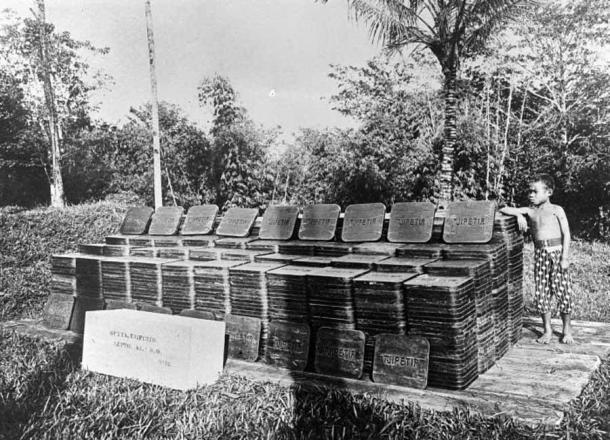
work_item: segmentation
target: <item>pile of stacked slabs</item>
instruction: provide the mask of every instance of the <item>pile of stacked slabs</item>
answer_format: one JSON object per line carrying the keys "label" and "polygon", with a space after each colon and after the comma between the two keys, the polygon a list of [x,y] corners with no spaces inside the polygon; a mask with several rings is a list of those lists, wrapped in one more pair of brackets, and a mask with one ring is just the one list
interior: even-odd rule
{"label": "pile of stacked slabs", "polygon": [[160,248],[169,247],[171,248],[180,247],[183,245],[182,241],[182,237],[176,236],[168,236],[164,237],[153,237],[153,243],[154,247]]}
{"label": "pile of stacked slabs", "polygon": [[60,255],[52,255],[51,260],[51,270],[52,274],[51,287],[51,293],[57,293],[73,295],[73,297],[76,293],[76,258],[77,254],[62,254]]}
{"label": "pile of stacked slabs", "polygon": [[218,238],[215,242],[215,247],[219,248],[238,249],[246,249],[246,246],[251,242],[255,241],[256,237],[251,236],[247,237],[224,237]]}
{"label": "pile of stacked slabs", "polygon": [[267,272],[267,285],[268,307],[269,319],[272,321],[288,321],[309,324],[309,303],[307,287],[307,275],[315,269],[314,267],[291,265],[287,265]]}
{"label": "pile of stacked slabs", "polygon": [[229,276],[230,269],[245,263],[241,261],[221,260],[211,260],[207,261],[202,261],[193,266],[194,288],[195,299],[194,300],[194,309],[201,311],[205,311],[213,313],[217,319],[224,319],[225,315],[231,313],[230,285]]}
{"label": "pile of stacked slabs", "polygon": [[301,256],[301,257],[294,260],[291,264],[298,265],[317,267],[326,267],[331,265],[332,259],[331,257],[313,256],[305,257]]}
{"label": "pile of stacked slabs", "polygon": [[159,306],[162,302],[162,266],[175,260],[147,257],[131,257],[129,263],[131,301],[136,302],[140,302]]}
{"label": "pile of stacked slabs", "polygon": [[266,272],[282,267],[282,264],[268,263],[248,263],[230,268],[229,273],[231,308],[231,313],[235,315],[252,317],[261,319],[261,334],[260,355],[264,357],[267,343],[269,327],[269,313],[268,304],[267,281]]}
{"label": "pile of stacked slabs", "polygon": [[296,260],[303,257],[302,256],[281,254],[282,253],[268,253],[264,254],[255,256],[255,262],[268,262],[282,264],[292,264]]}
{"label": "pile of stacked slabs", "polygon": [[448,259],[456,260],[481,259],[486,259],[490,264],[492,283],[492,295],[494,298],[494,312],[496,356],[496,360],[504,356],[510,347],[510,338],[508,318],[508,290],[507,286],[508,274],[508,250],[506,244],[501,240],[495,237],[489,243],[483,244],[457,244],[446,248],[445,253]]}
{"label": "pile of stacked slabs", "polygon": [[261,239],[247,243],[246,247],[248,250],[263,251],[272,252],[276,253],[279,252],[280,245],[286,242],[277,240],[259,240]]}
{"label": "pile of stacked slabs", "polygon": [[310,256],[314,256],[314,248],[315,242],[309,241],[289,241],[283,242],[278,244],[277,252],[284,254]]}
{"label": "pile of stacked slabs", "polygon": [[78,251],[80,254],[95,255],[104,255],[104,249],[105,245],[103,244],[79,244],[78,247]]}
{"label": "pile of stacked slabs", "polygon": [[331,259],[331,265],[335,267],[352,268],[372,269],[376,264],[389,258],[388,256],[382,255],[351,254],[350,254],[339,257],[336,257]]}
{"label": "pile of stacked slabs", "polygon": [[105,241],[106,244],[115,245],[129,245],[129,236],[127,235],[115,235],[111,236],[106,236]]}
{"label": "pile of stacked slabs", "polygon": [[129,254],[130,256],[147,257],[149,258],[158,257],[159,254],[159,250],[155,248],[151,247],[130,247]]}
{"label": "pile of stacked slabs", "polygon": [[476,323],[476,310],[474,296],[474,281],[468,277],[439,277],[428,275],[421,275],[404,282],[408,328],[408,334],[428,338],[430,345],[430,354],[428,380],[429,386],[459,390],[468,387],[478,376],[478,357]]}
{"label": "pile of stacked slabs", "polygon": [[191,236],[183,236],[182,241],[183,246],[188,247],[213,247],[216,239],[219,237],[215,235],[193,235]]}
{"label": "pile of stacked slabs", "polygon": [[503,286],[492,290],[492,295],[494,296],[495,306],[494,316],[495,322],[495,332],[496,354],[496,359],[499,359],[507,353],[510,347],[509,309],[508,290],[508,285],[504,284]]}
{"label": "pile of stacked slabs", "polygon": [[406,244],[396,250],[396,257],[403,257],[427,259],[439,259],[443,257],[444,249],[448,246],[441,243],[430,243],[418,244],[415,243],[411,244]]}
{"label": "pile of stacked slabs", "polygon": [[130,295],[130,275],[129,258],[123,257],[107,257],[101,261],[102,282],[104,299],[111,299],[121,301],[129,301]]}
{"label": "pile of stacked slabs", "polygon": [[105,257],[94,255],[89,255],[79,254],[75,260],[76,285],[77,295],[96,298],[102,298],[102,289],[101,262]]}
{"label": "pile of stacked slabs", "polygon": [[337,257],[343,256],[353,252],[354,244],[350,243],[339,242],[333,241],[327,242],[317,242],[314,247],[314,256]]}
{"label": "pile of stacked slabs", "polygon": [[496,357],[495,350],[495,327],[494,318],[495,300],[492,294],[490,263],[486,260],[442,260],[425,265],[426,272],[433,276],[453,276],[472,277],[474,284],[474,292],[476,315],[478,362],[478,373],[481,374],[489,369],[495,362]]}
{"label": "pile of stacked slabs", "polygon": [[404,245],[400,243],[374,242],[370,242],[366,243],[362,243],[354,246],[353,251],[356,254],[381,255],[392,257],[396,255],[396,250]]}
{"label": "pile of stacked slabs", "polygon": [[407,327],[404,299],[404,282],[416,276],[416,273],[370,272],[354,279],[354,302],[356,314],[356,329],[364,332],[365,338],[364,371],[368,374],[372,373],[374,350],[375,336],[382,333],[405,335]]}
{"label": "pile of stacked slabs", "polygon": [[423,274],[424,272],[424,267],[429,264],[438,260],[435,258],[422,258],[400,257],[392,257],[376,263],[375,269],[380,272],[397,272],[401,273],[408,272],[413,272]]}
{"label": "pile of stacked slabs", "polygon": [[316,332],[318,328],[323,327],[340,328],[354,330],[356,325],[353,297],[353,280],[357,277],[369,272],[365,269],[355,269],[328,267],[322,267],[310,272],[307,278],[309,297],[310,315],[312,331]]}
{"label": "pile of stacked slabs", "polygon": [[157,254],[160,258],[173,259],[185,260],[189,258],[189,248],[185,247],[161,247],[157,249]]}
{"label": "pile of stacked slabs", "polygon": [[223,260],[238,261],[251,262],[255,262],[256,255],[257,256],[269,253],[266,251],[246,250],[242,249],[222,249],[220,253],[220,259]]}
{"label": "pile of stacked slabs", "polygon": [[104,247],[103,251],[103,255],[108,256],[128,256],[130,252],[130,246],[120,245],[115,245],[105,244]]}
{"label": "pile of stacked slabs", "polygon": [[170,308],[173,314],[177,314],[184,309],[194,309],[194,293],[193,266],[201,263],[196,261],[175,261],[162,265],[162,306]]}
{"label": "pile of stacked slabs", "polygon": [[524,240],[522,234],[519,232],[516,217],[512,216],[497,215],[494,224],[495,235],[501,238],[507,244],[508,252],[508,276],[509,328],[511,343],[515,344],[520,338],[523,322],[524,297],[523,296],[523,252]]}
{"label": "pile of stacked slabs", "polygon": [[139,247],[154,247],[154,238],[149,236],[128,236],[127,243],[118,243],[119,240],[113,241],[114,240],[109,241],[107,237],[106,243],[114,245],[115,244],[126,244],[130,246]]}
{"label": "pile of stacked slabs", "polygon": [[198,261],[210,261],[219,260],[220,251],[216,248],[202,247],[190,247],[189,250],[188,259]]}

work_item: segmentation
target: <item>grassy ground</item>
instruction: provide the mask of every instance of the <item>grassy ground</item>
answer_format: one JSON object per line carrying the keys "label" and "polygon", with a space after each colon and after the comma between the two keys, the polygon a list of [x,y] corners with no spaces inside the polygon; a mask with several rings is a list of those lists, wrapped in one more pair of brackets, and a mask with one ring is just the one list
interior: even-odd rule
{"label": "grassy ground", "polygon": [[525,426],[506,418],[489,419],[462,411],[439,413],[424,411],[414,406],[393,404],[367,396],[327,390],[306,391],[300,388],[284,388],[276,385],[256,383],[234,376],[224,376],[216,384],[185,393],[123,379],[91,374],[77,369],[68,356],[56,345],[0,331],[0,439],[250,439],[400,439],[407,438],[430,439],[528,439],[532,438],[587,439],[607,439],[610,431],[610,365],[605,361],[581,397],[572,404],[560,428],[553,430]]}
{"label": "grassy ground", "polygon": [[[267,438],[290,439],[414,438],[425,439],[519,439],[534,438],[595,439],[610,438],[610,360],[606,359],[580,398],[571,405],[561,426],[553,430],[525,426],[505,418],[488,419],[464,412],[438,413],[423,411],[413,406],[392,404],[363,395],[356,396],[338,391],[289,389],[270,384],[258,384],[233,376],[225,376],[216,384],[185,393],[130,381],[82,372],[58,345],[0,331],[0,440],[21,438],[42,439],[172,439],[176,438],[209,439],[263,439]],[[0,320],[38,316],[48,293],[50,253],[75,250],[77,242],[99,242],[106,235],[115,231],[125,211],[123,206],[104,203],[70,208],[64,211],[43,210],[14,213],[0,212]],[[575,295],[575,319],[610,321],[608,305],[610,246],[578,242],[573,245],[573,271]],[[526,249],[526,289],[531,288],[530,270],[532,248]]]}
{"label": "grassy ground", "polygon": [[105,202],[70,207],[60,210],[45,208],[16,212],[6,208],[0,211],[0,320],[5,320],[39,316],[48,295],[51,276],[50,267],[50,258],[53,253],[71,252],[77,250],[78,243],[91,243],[102,242],[105,236],[116,232],[126,211],[126,207],[120,204]]}
{"label": "grassy ground", "polygon": [[[602,243],[592,243],[581,241],[572,241],[570,253],[570,270],[572,278],[574,295],[573,300],[574,306],[573,319],[606,322],[610,322],[610,308],[608,304],[610,297],[610,245]],[[526,311],[531,315],[535,315],[535,308],[532,301],[532,297],[534,289],[533,276],[533,248],[532,244],[527,244],[524,251],[524,289],[526,301]]]}

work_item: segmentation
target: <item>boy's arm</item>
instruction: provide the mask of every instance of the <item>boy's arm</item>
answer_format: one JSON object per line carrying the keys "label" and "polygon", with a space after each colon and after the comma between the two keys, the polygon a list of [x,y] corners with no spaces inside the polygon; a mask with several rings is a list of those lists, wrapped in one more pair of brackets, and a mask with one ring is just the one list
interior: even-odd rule
{"label": "boy's arm", "polygon": [[559,223],[560,229],[562,233],[562,250],[561,265],[562,269],[567,269],[569,265],[569,249],[571,240],[571,236],[568,221],[564,211],[560,206],[556,206],[555,213]]}
{"label": "boy's arm", "polygon": [[518,227],[519,225],[519,230],[523,231],[527,231],[528,227],[527,221],[523,215],[530,215],[530,208],[526,207],[517,208],[513,207],[505,207],[501,209],[500,208],[500,212],[506,215],[509,215],[517,217]]}

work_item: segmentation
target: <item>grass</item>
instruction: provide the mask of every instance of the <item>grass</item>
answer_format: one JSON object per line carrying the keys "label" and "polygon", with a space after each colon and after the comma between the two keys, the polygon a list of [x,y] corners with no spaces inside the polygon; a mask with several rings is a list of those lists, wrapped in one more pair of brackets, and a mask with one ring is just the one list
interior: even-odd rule
{"label": "grass", "polygon": [[401,439],[405,438],[434,439],[598,439],[608,438],[610,431],[610,363],[606,360],[582,394],[570,407],[561,426],[553,430],[522,425],[509,418],[500,417],[492,419],[464,411],[445,413],[425,411],[415,406],[390,403],[369,396],[324,389],[308,390],[299,387],[287,388],[271,384],[251,382],[237,376],[225,375],[215,384],[187,392],[179,392],[134,381],[93,374],[78,369],[59,345],[0,331],[0,439],[217,439]]}
{"label": "grass", "polygon": [[[439,413],[422,410],[416,406],[389,403],[369,396],[322,389],[285,388],[276,385],[251,382],[237,376],[225,375],[216,384],[184,393],[127,380],[82,372],[60,345],[0,330],[0,439],[216,439],[350,439],[357,438],[390,439],[414,438],[423,439],[597,439],[610,438],[610,359],[606,359],[580,397],[571,404],[560,427],[550,430],[539,427],[529,427],[509,418],[485,418],[478,414],[461,411]],[[78,242],[97,242],[116,230],[125,210],[124,206],[109,202],[69,208],[64,211],[44,209],[20,212],[0,211],[0,320],[38,316],[47,296],[50,277],[49,256],[53,253],[75,250]],[[572,253],[576,319],[610,322],[610,311],[607,307],[610,246],[596,243],[574,242]],[[525,253],[525,292],[531,292],[531,267],[532,249],[528,246]]]}
{"label": "grass", "polygon": [[31,318],[39,316],[48,295],[51,277],[50,266],[51,254],[76,251],[79,243],[91,243],[102,242],[105,236],[117,231],[126,210],[126,206],[116,203],[101,202],[70,207],[61,210],[49,208],[42,208],[25,211],[17,211],[13,208],[0,209],[0,320],[23,318]]}
{"label": "grass", "polygon": [[[595,242],[593,243],[575,240],[571,243],[570,256],[571,265],[570,269],[573,285],[573,299],[574,307],[572,315],[574,319],[604,322],[610,322],[610,309],[607,304],[610,297],[610,244]],[[525,246],[524,257],[524,288],[527,312],[532,316],[536,313],[532,300],[534,290],[533,275],[533,246],[529,244]]]}

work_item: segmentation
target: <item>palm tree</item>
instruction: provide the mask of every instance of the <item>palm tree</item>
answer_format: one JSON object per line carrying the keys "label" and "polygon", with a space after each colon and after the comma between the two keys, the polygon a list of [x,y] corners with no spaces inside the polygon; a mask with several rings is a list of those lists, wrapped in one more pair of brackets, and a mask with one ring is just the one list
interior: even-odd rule
{"label": "palm tree", "polygon": [[526,8],[536,3],[536,0],[348,0],[348,6],[356,20],[363,20],[369,27],[371,39],[381,42],[388,49],[395,50],[408,45],[422,45],[433,53],[440,64],[444,78],[443,88],[445,105],[444,139],[441,169],[441,200],[448,201],[452,199],[453,181],[453,160],[456,141],[456,117],[457,113],[456,90],[456,78],[461,58],[480,50],[493,31],[500,25],[520,16]]}

